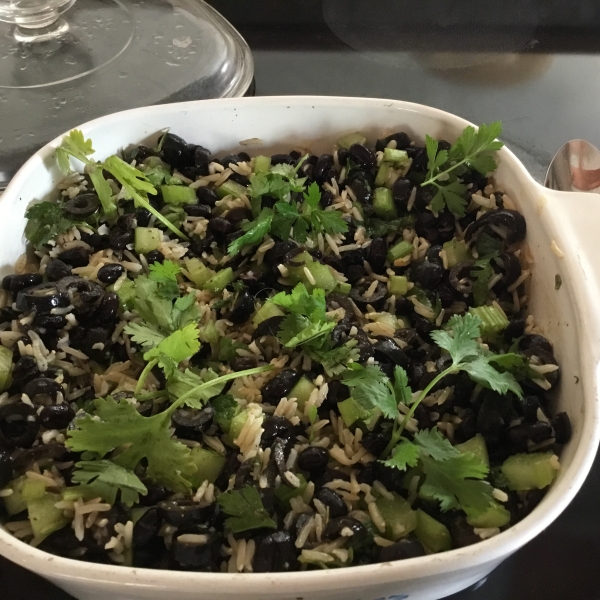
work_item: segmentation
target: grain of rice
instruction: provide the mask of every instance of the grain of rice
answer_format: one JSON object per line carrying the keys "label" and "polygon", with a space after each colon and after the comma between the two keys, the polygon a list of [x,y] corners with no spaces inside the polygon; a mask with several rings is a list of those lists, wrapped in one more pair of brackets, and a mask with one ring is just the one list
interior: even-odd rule
{"label": "grain of rice", "polygon": [[416,200],[417,191],[417,187],[413,185],[407,204],[407,210],[408,212],[412,211],[412,209]]}
{"label": "grain of rice", "polygon": [[479,528],[475,527],[473,530],[474,534],[479,536],[483,540],[488,539],[500,533],[500,529],[497,527],[483,528]]}
{"label": "grain of rice", "polygon": [[550,247],[551,251],[559,258],[563,258],[564,257],[564,253],[558,246],[555,240],[552,240]]}
{"label": "grain of rice", "polygon": [[388,491],[385,487],[380,481],[376,480],[375,480],[372,487],[383,497],[389,500],[393,500],[394,497],[392,493]]}
{"label": "grain of rice", "polygon": [[386,523],[377,506],[375,502],[370,502],[367,506],[369,514],[373,523],[378,530],[383,533],[386,529]]}
{"label": "grain of rice", "polygon": [[493,497],[500,502],[504,503],[508,501],[509,498],[507,493],[497,488],[493,488],[492,493]]}
{"label": "grain of rice", "polygon": [[381,547],[388,547],[394,544],[394,542],[392,541],[377,535],[376,535],[372,537],[375,544]]}
{"label": "grain of rice", "polygon": [[295,541],[296,548],[303,548],[307,541],[309,536],[313,532],[315,525],[314,515],[307,522],[302,528],[299,533]]}
{"label": "grain of rice", "polygon": [[5,489],[0,489],[0,498],[7,498],[13,495],[14,491],[13,489],[7,488]]}
{"label": "grain of rice", "polygon": [[301,554],[301,558],[310,563],[325,563],[332,562],[336,559],[330,555],[320,551],[303,549]]}

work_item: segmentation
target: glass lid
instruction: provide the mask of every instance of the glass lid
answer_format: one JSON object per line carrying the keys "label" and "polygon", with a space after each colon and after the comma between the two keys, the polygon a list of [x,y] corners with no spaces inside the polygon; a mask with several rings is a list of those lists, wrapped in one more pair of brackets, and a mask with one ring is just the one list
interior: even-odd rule
{"label": "glass lid", "polygon": [[[252,82],[254,67],[250,49],[238,32],[217,12],[201,0],[68,0],[54,0],[58,7],[52,24],[33,29],[27,15],[10,14],[12,3],[0,3],[0,47],[0,188],[4,188],[16,171],[31,154],[59,134],[84,122],[120,110],[161,103],[245,95]],[[53,5],[52,0],[33,0],[30,4]]]}

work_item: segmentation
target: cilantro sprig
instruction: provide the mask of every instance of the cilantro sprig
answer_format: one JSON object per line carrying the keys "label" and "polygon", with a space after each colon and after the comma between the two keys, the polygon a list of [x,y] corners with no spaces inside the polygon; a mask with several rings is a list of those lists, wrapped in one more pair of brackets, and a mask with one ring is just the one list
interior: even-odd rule
{"label": "cilantro sprig", "polygon": [[431,208],[437,213],[446,207],[457,216],[464,216],[467,204],[465,196],[467,192],[467,187],[459,178],[466,168],[472,168],[485,175],[496,170],[497,165],[492,155],[504,145],[496,139],[502,133],[502,125],[499,121],[488,124],[482,124],[477,131],[471,126],[466,127],[460,136],[449,150],[438,150],[439,142],[430,136],[426,136],[426,151],[428,159],[427,175],[421,186],[433,186],[437,190],[431,202]]}
{"label": "cilantro sprig", "polygon": [[101,162],[94,161],[89,158],[95,151],[90,139],[86,140],[81,130],[73,130],[64,137],[60,147],[56,149],[57,162],[62,171],[67,175],[71,170],[69,157],[73,157],[85,164],[92,183],[107,217],[112,219],[117,213],[117,201],[113,194],[112,190],[104,175],[105,170],[120,183],[125,196],[133,200],[136,207],[143,207],[155,216],[157,220],[183,240],[188,240],[187,236],[175,226],[163,215],[151,205],[148,199],[148,195],[157,195],[157,190],[142,171],[130,165],[114,154]]}
{"label": "cilantro sprig", "polygon": [[225,526],[228,531],[234,534],[254,529],[263,528],[269,528],[276,529],[277,525],[269,515],[265,508],[256,487],[246,486],[240,490],[230,490],[222,494],[218,498],[218,502],[224,513],[228,516],[225,521]]}
{"label": "cilantro sprig", "polygon": [[28,221],[25,230],[25,237],[34,247],[39,248],[62,233],[66,232],[79,223],[66,216],[58,203],[54,202],[43,201],[35,204],[28,208],[25,215]]}

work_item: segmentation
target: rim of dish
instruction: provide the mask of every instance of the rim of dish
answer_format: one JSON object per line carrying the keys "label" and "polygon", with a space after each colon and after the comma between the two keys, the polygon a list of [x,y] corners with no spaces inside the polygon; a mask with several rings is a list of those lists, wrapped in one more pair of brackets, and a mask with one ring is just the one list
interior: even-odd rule
{"label": "rim of dish", "polygon": [[[600,405],[597,400],[600,383],[600,364],[595,364],[591,351],[591,328],[583,328],[577,323],[582,349],[582,382],[586,415],[571,463],[556,483],[552,485],[542,501],[527,517],[496,536],[469,546],[431,555],[390,562],[348,567],[333,570],[273,573],[205,573],[106,565],[60,557],[34,548],[12,536],[0,526],[0,554],[41,574],[67,580],[82,580],[93,578],[98,583],[108,581],[113,584],[130,583],[144,587],[171,587],[200,581],[218,586],[226,593],[229,586],[243,585],[248,593],[265,592],[265,585],[301,584],[319,589],[350,586],[366,575],[376,576],[380,583],[401,578],[414,579],[435,573],[441,574],[503,559],[530,541],[553,522],[573,499],[587,476],[593,462],[600,437]],[[185,112],[200,106],[276,105],[291,108],[295,106],[328,107],[342,104],[368,107],[378,105],[433,117],[442,124],[455,125],[461,129],[473,124],[457,115],[425,105],[398,100],[327,96],[270,96],[203,100],[143,107],[117,112],[85,123],[79,127],[84,131],[117,122],[137,113]],[[18,193],[22,181],[49,158],[61,141],[63,134],[47,144],[32,156],[19,170],[4,192],[3,197]],[[533,190],[550,195],[573,193],[552,191],[538,184],[511,150],[504,146],[498,153],[500,161],[506,163],[512,175],[526,180]],[[573,301],[579,315],[587,312],[587,295],[573,294]],[[552,220],[542,213],[537,219],[543,229],[560,235]],[[572,273],[571,260],[567,255],[567,271]],[[468,557],[468,565],[460,562]],[[569,284],[578,282],[569,278]]]}

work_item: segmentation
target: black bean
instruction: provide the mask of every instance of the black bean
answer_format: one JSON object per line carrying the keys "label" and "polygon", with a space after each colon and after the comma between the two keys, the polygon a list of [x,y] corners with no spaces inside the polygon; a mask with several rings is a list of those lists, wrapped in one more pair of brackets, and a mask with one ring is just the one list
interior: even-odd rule
{"label": "black bean", "polygon": [[254,297],[246,290],[241,291],[239,294],[231,310],[227,315],[227,319],[238,325],[246,322],[251,317],[254,312]]}
{"label": "black bean", "polygon": [[233,224],[237,224],[245,220],[252,220],[252,214],[250,210],[244,207],[237,207],[228,211],[225,218]]}
{"label": "black bean", "polygon": [[348,149],[351,160],[365,169],[370,170],[374,169],[377,165],[377,159],[374,153],[363,145],[361,144],[354,144]]}
{"label": "black bean", "polygon": [[19,313],[15,311],[10,307],[4,307],[0,309],[0,324],[9,323],[13,320],[18,318]]}
{"label": "black bean", "polygon": [[107,264],[103,266],[98,270],[97,277],[100,282],[107,284],[111,284],[118,280],[119,278],[125,271],[124,267],[121,265],[116,263],[114,264]]}
{"label": "black bean", "polygon": [[214,207],[218,199],[215,191],[204,186],[196,189],[196,196],[200,204],[206,205],[212,208]]}
{"label": "black bean", "polygon": [[364,175],[363,177],[356,177],[346,184],[351,190],[358,202],[362,204],[366,215],[368,216],[373,213],[372,203],[372,186]]}
{"label": "black bean", "polygon": [[366,272],[365,268],[361,265],[351,265],[347,268],[343,272],[347,278],[349,283],[353,284],[357,282],[362,278],[366,276]]}
{"label": "black bean", "polygon": [[104,325],[110,325],[114,323],[118,317],[118,314],[120,306],[119,297],[113,292],[108,292],[103,295],[98,307],[94,313],[93,317],[95,324]]}
{"label": "black bean", "polygon": [[32,406],[21,402],[0,406],[0,445],[11,448],[27,448],[31,447],[37,437],[40,427],[36,411]]}
{"label": "black bean", "polygon": [[509,342],[516,338],[523,336],[525,329],[526,324],[524,319],[520,317],[517,317],[510,320],[508,325],[504,331],[504,339]]}
{"label": "black bean", "polygon": [[58,255],[59,259],[63,262],[75,268],[79,267],[83,267],[87,265],[89,261],[89,252],[85,249],[81,247],[76,247],[71,249],[64,251]]}
{"label": "black bean", "polygon": [[327,397],[324,404],[326,410],[337,410],[337,403],[347,399],[350,395],[350,391],[348,387],[339,380],[333,380],[329,382]]}
{"label": "black bean", "polygon": [[289,532],[283,531],[277,531],[260,537],[256,541],[256,549],[254,554],[252,566],[254,572],[277,572],[286,571],[294,568],[296,561],[296,549],[294,545],[294,541]]}
{"label": "black bean", "polygon": [[369,540],[370,536],[366,527],[361,522],[354,518],[346,516],[342,516],[337,518],[331,518],[324,529],[322,535],[323,539],[328,540],[333,540],[342,537],[349,538],[350,546],[356,549],[360,548],[366,544]]}
{"label": "black bean", "polygon": [[0,488],[5,487],[11,480],[13,476],[13,461],[10,453],[8,450],[0,448]]}
{"label": "black bean", "polygon": [[210,150],[201,146],[202,145],[196,145],[194,152],[194,161],[196,166],[206,165],[210,162],[211,154]]}
{"label": "black bean", "polygon": [[326,190],[321,193],[320,205],[324,208],[325,208],[329,206],[333,203],[334,198],[333,194],[330,191]]}
{"label": "black bean", "polygon": [[10,290],[14,295],[24,289],[41,284],[43,280],[42,274],[34,273],[24,273],[26,274],[13,275],[9,275],[4,278],[2,282],[2,288]]}
{"label": "black bean", "polygon": [[365,483],[372,486],[376,479],[376,475],[375,468],[373,464],[369,464],[362,467],[358,473],[356,477],[359,484]]}
{"label": "black bean", "polygon": [[196,146],[187,144],[182,138],[174,134],[166,133],[158,144],[162,143],[161,153],[164,160],[170,165],[177,168],[186,167],[190,167],[195,165],[195,154]]}
{"label": "black bean", "polygon": [[172,424],[176,427],[176,436],[186,439],[190,439],[201,438],[203,433],[210,425],[214,416],[215,410],[210,404],[201,409],[183,408],[178,408],[173,414],[171,418]]}
{"label": "black bean", "polygon": [[447,308],[451,306],[455,301],[455,297],[454,292],[450,285],[443,283],[437,287],[437,293],[443,308]]}
{"label": "black bean", "polygon": [[127,245],[133,242],[134,235],[132,231],[121,231],[118,229],[112,229],[109,235],[109,247],[113,250],[117,251],[121,251],[125,250]]}
{"label": "black bean", "polygon": [[404,539],[389,546],[382,547],[379,553],[379,562],[388,562],[413,558],[426,555],[424,549],[421,543],[418,540]]}
{"label": "black bean", "polygon": [[369,248],[367,257],[370,267],[377,273],[381,273],[384,271],[388,248],[388,244],[385,238],[374,238]]}
{"label": "black bean", "polygon": [[299,453],[297,461],[298,466],[301,470],[306,471],[312,474],[321,472],[325,470],[327,466],[329,458],[329,454],[326,449],[316,446],[310,446]]}
{"label": "black bean", "polygon": [[408,358],[404,352],[392,338],[382,337],[372,346],[375,354],[375,359],[380,362],[390,363],[394,365],[398,365],[404,368],[408,367]]}
{"label": "black bean", "polygon": [[468,524],[464,516],[459,516],[450,520],[447,524],[447,526],[451,534],[453,543],[457,547],[464,547],[481,541],[481,538],[474,533],[473,527]]}
{"label": "black bean", "polygon": [[285,369],[264,385],[261,391],[263,403],[276,405],[283,397],[287,396],[302,374],[292,369]]}
{"label": "black bean", "polygon": [[399,177],[394,183],[392,187],[392,197],[396,206],[401,212],[405,212],[407,209],[409,200],[412,192],[413,186],[411,182],[406,177]]}
{"label": "black bean", "polygon": [[146,257],[147,262],[149,265],[153,264],[157,262],[162,264],[164,261],[164,255],[158,250],[153,250],[145,255]]}
{"label": "black bean", "polygon": [[57,331],[55,330],[61,329],[66,326],[67,322],[66,318],[62,315],[44,314],[36,314],[36,315],[33,321],[33,326],[40,329]]}
{"label": "black bean", "polygon": [[540,443],[550,438],[554,433],[552,428],[550,424],[544,421],[539,421],[539,422],[532,424],[528,426],[528,431],[529,437],[532,442],[536,444]]}
{"label": "black bean", "polygon": [[528,445],[527,443],[529,439],[529,428],[525,425],[517,425],[509,428],[507,431],[507,437],[511,446],[511,449],[516,453],[521,453],[526,452]]}
{"label": "black bean", "polygon": [[256,358],[246,357],[235,357],[230,363],[231,367],[233,371],[241,371],[253,368],[257,366],[257,362]]}
{"label": "black bean", "polygon": [[86,243],[92,247],[95,252],[109,248],[109,236],[96,233],[89,234],[81,231],[81,239]]}
{"label": "black bean", "polygon": [[384,432],[380,431],[378,432],[371,432],[364,436],[361,443],[367,451],[377,457],[381,455],[386,448],[391,438],[391,432]]}
{"label": "black bean", "polygon": [[266,448],[271,447],[277,438],[280,438],[286,441],[290,440],[294,431],[292,424],[288,420],[283,417],[275,416],[269,416],[263,420],[263,428],[264,430],[261,439],[261,447]]}
{"label": "black bean", "polygon": [[556,415],[552,421],[552,425],[554,429],[556,443],[561,444],[565,444],[569,442],[571,438],[572,430],[571,423],[568,414],[565,412],[561,412]]}
{"label": "black bean", "polygon": [[212,216],[212,209],[208,205],[202,204],[190,204],[183,207],[187,215],[195,217],[202,217],[209,220]]}
{"label": "black bean", "polygon": [[394,468],[386,466],[382,462],[378,461],[375,464],[376,475],[377,475],[376,479],[382,483],[389,491],[395,491],[401,494],[404,490],[404,479],[405,473]]}
{"label": "black bean", "polygon": [[464,417],[459,425],[455,427],[455,440],[460,443],[468,440],[475,436],[477,430],[476,425],[477,420],[474,414],[471,413]]}
{"label": "black bean", "polygon": [[144,481],[147,491],[147,495],[141,495],[139,503],[142,506],[154,506],[160,502],[167,499],[169,495],[169,490],[164,486],[148,481]]}
{"label": "black bean", "polygon": [[216,217],[209,221],[208,228],[212,233],[219,235],[226,235],[234,231],[234,226],[231,222],[226,219],[222,217]]}
{"label": "black bean", "polygon": [[326,487],[322,487],[316,492],[315,497],[327,507],[329,508],[329,514],[331,519],[335,519],[339,517],[345,517],[348,513],[348,509],[342,497],[336,492]]}
{"label": "black bean", "polygon": [[327,470],[316,477],[312,479],[318,489],[333,481],[336,479],[340,479],[344,481],[350,481],[350,476],[342,471],[335,469],[328,468]]}
{"label": "black bean", "polygon": [[398,132],[389,135],[384,138],[377,140],[376,145],[376,151],[383,151],[388,145],[392,141],[396,141],[396,149],[405,149],[410,147],[411,141],[408,135],[404,132]]}
{"label": "black bean", "polygon": [[40,424],[47,429],[58,429],[56,430],[66,429],[75,416],[75,412],[68,403],[63,402],[62,404],[57,404],[45,407],[39,415]]}
{"label": "black bean", "polygon": [[333,156],[329,154],[324,154],[319,157],[315,166],[313,169],[312,176],[317,183],[322,184],[326,181],[326,177],[328,172],[332,168],[334,163]]}
{"label": "black bean", "polygon": [[31,356],[26,355],[19,358],[15,364],[12,371],[13,385],[17,387],[20,391],[20,386],[25,384],[26,382],[39,376],[40,373],[37,365],[37,361]]}
{"label": "black bean", "polygon": [[149,224],[152,217],[152,213],[145,208],[141,207],[136,210],[135,216],[138,227],[147,227]]}
{"label": "black bean", "polygon": [[519,341],[519,350],[523,351],[536,349],[540,349],[546,352],[546,353],[553,354],[553,348],[551,343],[544,336],[537,334],[529,334],[522,337]]}

